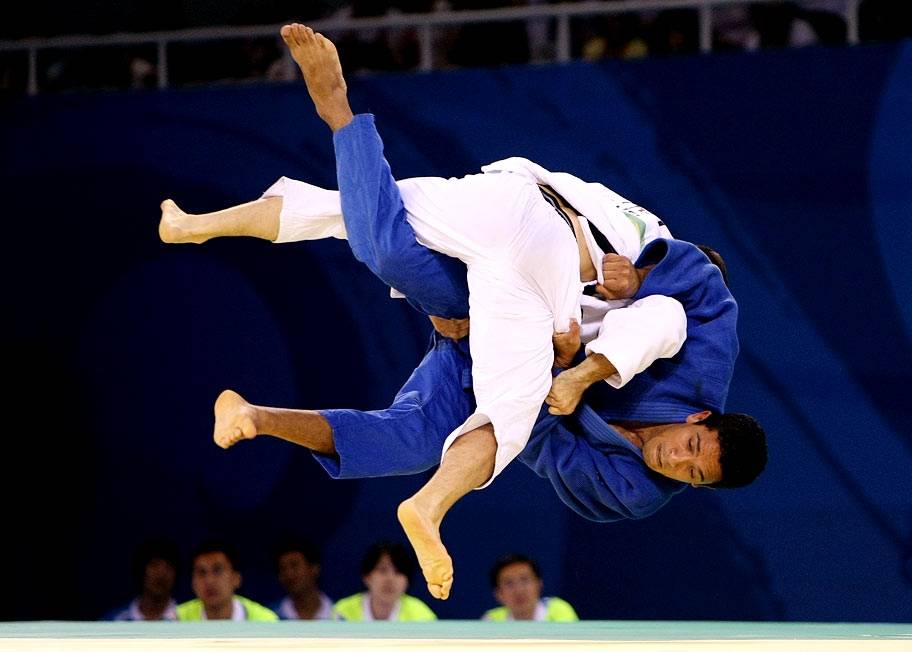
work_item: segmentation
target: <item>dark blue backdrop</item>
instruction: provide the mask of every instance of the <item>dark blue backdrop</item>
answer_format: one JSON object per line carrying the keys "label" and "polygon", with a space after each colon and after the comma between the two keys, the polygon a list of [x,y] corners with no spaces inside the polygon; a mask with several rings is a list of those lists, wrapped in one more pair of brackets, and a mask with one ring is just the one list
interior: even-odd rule
{"label": "dark blue backdrop", "polygon": [[[442,529],[456,561],[457,579],[452,600],[432,605],[444,617],[474,618],[493,604],[485,573],[496,556],[517,549],[541,559],[548,591],[568,598],[585,618],[762,619],[912,621],[912,434],[907,415],[912,364],[912,128],[912,43],[885,46],[378,77],[351,80],[352,104],[376,114],[396,175],[462,175],[500,157],[521,154],[552,168],[605,183],[664,217],[678,237],[711,243],[726,255],[742,310],[743,345],[728,408],[756,414],[768,429],[772,457],[767,472],[752,487],[736,492],[688,491],[655,516],[640,522],[597,526],[563,508],[546,483],[519,466],[457,506]],[[207,211],[253,198],[282,173],[333,187],[334,171],[329,131],[314,116],[303,84],[122,94],[69,95],[8,102],[1,110],[7,308],[2,618],[93,618],[130,597],[129,561],[134,547],[146,534],[169,534],[188,548],[211,533],[237,541],[246,557],[245,594],[265,600],[279,594],[270,569],[270,545],[287,529],[310,535],[325,549],[324,585],[336,597],[358,590],[357,563],[366,544],[381,536],[400,538],[393,510],[425,477],[331,483],[304,451],[267,438],[223,452],[210,442],[211,405],[220,388],[234,387],[256,402],[305,407],[382,407],[421,356],[429,326],[354,262],[342,241],[281,246],[251,241],[217,241],[203,246],[164,246],[157,240],[158,202],[171,195],[191,211]]]}

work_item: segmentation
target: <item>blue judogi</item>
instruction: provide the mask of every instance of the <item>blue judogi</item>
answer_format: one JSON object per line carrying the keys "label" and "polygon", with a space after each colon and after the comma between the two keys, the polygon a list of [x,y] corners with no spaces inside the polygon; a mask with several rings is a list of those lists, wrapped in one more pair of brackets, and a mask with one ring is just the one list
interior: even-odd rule
{"label": "blue judogi", "polygon": [[[552,417],[544,407],[520,460],[551,482],[563,502],[586,518],[601,521],[647,517],[687,485],[652,472],[643,462],[641,451],[621,436],[607,420],[633,420],[658,423],[683,422],[688,415],[705,409],[722,411],[739,345],[735,332],[737,307],[717,268],[692,244],[673,240],[655,240],[645,248],[636,266],[654,265],[635,298],[659,293],[680,300],[688,316],[687,341],[675,357],[658,361],[618,391],[600,382],[585,396],[585,402],[571,417]],[[338,456],[314,455],[334,479],[413,474],[437,465],[445,438],[475,410],[471,386],[471,362],[467,339],[455,343],[434,332],[428,353],[387,409],[375,411],[327,410],[321,412],[331,425]],[[340,191],[348,238],[355,255],[388,284],[407,294],[417,308],[428,314],[457,316],[468,296],[463,263],[418,245],[411,229],[371,116],[361,115],[334,135]]]}

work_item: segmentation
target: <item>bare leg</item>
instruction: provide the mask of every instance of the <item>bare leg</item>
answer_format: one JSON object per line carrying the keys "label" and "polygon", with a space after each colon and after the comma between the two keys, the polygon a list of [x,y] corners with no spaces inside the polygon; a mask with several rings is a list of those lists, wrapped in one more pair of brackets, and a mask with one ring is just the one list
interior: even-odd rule
{"label": "bare leg", "polygon": [[453,563],[440,537],[439,529],[444,516],[459,499],[488,480],[493,472],[497,445],[492,424],[488,424],[459,437],[449,449],[436,473],[415,495],[400,504],[398,511],[398,518],[416,553],[431,594],[436,598],[444,599],[448,597],[453,581]]}
{"label": "bare leg", "polygon": [[161,203],[162,213],[159,228],[159,236],[164,243],[202,243],[214,237],[229,236],[248,236],[273,241],[278,237],[280,217],[283,201],[280,196],[264,198],[215,212],[200,214],[189,214],[180,209],[173,200],[167,199]]}
{"label": "bare leg", "polygon": [[347,87],[342,73],[341,64],[335,47],[332,42],[308,27],[296,23],[281,27],[281,34],[293,58],[301,70],[318,115],[335,131],[345,126],[354,118],[347,99]]}
{"label": "bare leg", "polygon": [[331,427],[326,419],[316,411],[284,409],[252,405],[232,390],[225,390],[219,396],[214,406],[215,422],[213,437],[217,445],[226,449],[244,439],[251,439],[262,434],[268,434],[305,447],[315,452],[330,455],[336,454]]}

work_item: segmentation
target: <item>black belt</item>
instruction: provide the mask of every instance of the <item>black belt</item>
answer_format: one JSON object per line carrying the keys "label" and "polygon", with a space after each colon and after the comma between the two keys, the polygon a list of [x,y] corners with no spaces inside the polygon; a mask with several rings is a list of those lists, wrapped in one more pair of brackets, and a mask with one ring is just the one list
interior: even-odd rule
{"label": "black belt", "polygon": [[576,234],[569,216],[561,207],[555,198],[543,189],[540,186],[540,190],[543,196],[566,223],[576,239]]}
{"label": "black belt", "polygon": [[[587,220],[592,234],[597,244],[603,253],[617,253],[606,237],[592,222]],[[572,222],[568,214],[561,207],[555,196],[554,196],[540,187],[543,196],[567,224],[574,233],[575,238]],[[584,219],[586,217],[579,215]]]}

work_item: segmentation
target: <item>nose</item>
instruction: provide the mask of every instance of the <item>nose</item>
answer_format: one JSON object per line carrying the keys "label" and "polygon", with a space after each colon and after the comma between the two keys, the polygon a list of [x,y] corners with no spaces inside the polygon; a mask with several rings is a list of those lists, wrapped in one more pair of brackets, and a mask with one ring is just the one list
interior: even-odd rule
{"label": "nose", "polygon": [[666,453],[666,462],[670,465],[674,465],[679,463],[684,457],[681,451],[678,447],[670,447]]}

